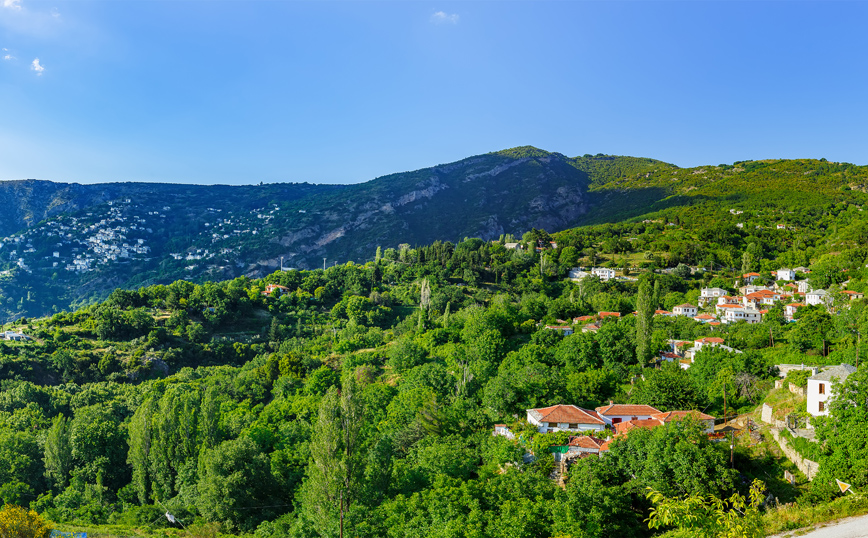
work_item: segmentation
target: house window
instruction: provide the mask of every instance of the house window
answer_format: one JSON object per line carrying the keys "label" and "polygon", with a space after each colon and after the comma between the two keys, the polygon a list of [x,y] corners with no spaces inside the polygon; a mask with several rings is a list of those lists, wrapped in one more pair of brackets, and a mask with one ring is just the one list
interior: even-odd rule
{"label": "house window", "polygon": [[820,412],[824,412],[825,402],[820,401],[818,411]]}
{"label": "house window", "polygon": [[569,425],[568,423],[568,428],[571,429],[578,429],[578,424],[576,423],[570,423]]}
{"label": "house window", "polygon": [[823,383],[819,383],[818,385],[819,389],[819,394],[825,394],[825,386]]}
{"label": "house window", "polygon": [[612,423],[615,424],[622,422],[622,419],[620,418],[613,418]]}

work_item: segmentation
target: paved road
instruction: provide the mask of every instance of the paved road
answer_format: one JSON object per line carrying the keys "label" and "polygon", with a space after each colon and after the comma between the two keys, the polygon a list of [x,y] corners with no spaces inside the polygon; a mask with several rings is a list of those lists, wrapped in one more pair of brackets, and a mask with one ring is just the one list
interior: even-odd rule
{"label": "paved road", "polygon": [[782,538],[798,536],[800,538],[868,538],[868,515],[854,517],[847,518],[825,524],[821,524],[821,526],[815,530],[804,534],[795,534],[800,531],[791,531],[768,538]]}

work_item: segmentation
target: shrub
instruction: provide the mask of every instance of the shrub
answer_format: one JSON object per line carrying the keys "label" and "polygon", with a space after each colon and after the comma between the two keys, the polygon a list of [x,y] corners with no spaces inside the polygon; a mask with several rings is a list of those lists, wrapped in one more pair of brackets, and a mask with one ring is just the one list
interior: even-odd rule
{"label": "shrub", "polygon": [[28,510],[19,506],[6,504],[0,511],[0,537],[7,538],[47,538],[51,532],[53,527],[50,523],[44,520],[33,510]]}

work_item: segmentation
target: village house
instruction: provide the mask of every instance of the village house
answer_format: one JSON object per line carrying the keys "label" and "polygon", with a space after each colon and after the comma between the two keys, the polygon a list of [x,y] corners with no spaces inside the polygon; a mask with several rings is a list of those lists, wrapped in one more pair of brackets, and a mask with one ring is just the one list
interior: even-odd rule
{"label": "village house", "polygon": [[761,314],[759,310],[749,307],[741,307],[739,308],[729,308],[725,310],[723,320],[724,323],[735,323],[741,321],[751,324],[761,323]]}
{"label": "village house", "polygon": [[743,298],[743,304],[747,307],[755,307],[761,305],[773,305],[781,298],[780,294],[770,290],[764,289],[745,295]]}
{"label": "village house", "polygon": [[570,436],[566,445],[554,445],[549,448],[553,453],[555,462],[561,462],[575,458],[586,456],[590,454],[600,454],[601,448],[605,445],[605,441],[588,435],[582,435],[578,436]]}
{"label": "village house", "polygon": [[21,333],[17,333],[13,331],[8,331],[8,330],[3,333],[3,339],[7,341],[23,341],[30,340],[30,337]]}
{"label": "village house", "polygon": [[728,295],[728,291],[721,288],[703,288],[699,297],[698,302],[702,306],[716,302],[718,297],[724,296]]}
{"label": "village house", "polygon": [[608,423],[594,411],[583,409],[573,405],[555,405],[549,407],[526,410],[528,422],[537,427],[540,433],[549,433],[559,431],[572,431],[576,432],[587,431],[602,431]]}
{"label": "village house", "polygon": [[596,267],[591,270],[591,274],[600,278],[604,282],[615,278],[616,274],[615,270],[607,268]]}
{"label": "village house", "polygon": [[832,389],[837,384],[843,383],[851,373],[856,372],[856,368],[848,364],[840,364],[842,365],[832,367],[811,377],[807,381],[807,412],[813,416],[824,416],[828,415],[828,405],[829,401],[832,397]]}
{"label": "village house", "polygon": [[806,293],[805,300],[806,304],[811,305],[820,305],[827,306],[831,302],[831,298],[829,294],[825,290],[819,289],[821,290],[816,290]]}
{"label": "village house", "polygon": [[270,297],[276,290],[280,294],[287,293],[290,291],[287,287],[275,284],[267,284],[265,291],[262,292],[262,295]]}
{"label": "village house", "polygon": [[561,333],[565,336],[569,336],[573,334],[573,328],[568,325],[552,326],[554,325],[545,325],[545,329],[553,330],[557,331]]}
{"label": "village house", "polygon": [[798,308],[805,306],[805,304],[801,303],[791,303],[784,306],[784,315],[787,322],[791,322],[794,321],[794,315]]}
{"label": "village house", "polygon": [[840,292],[849,300],[855,300],[864,298],[864,293],[850,290],[844,290]]}
{"label": "village house", "polygon": [[660,413],[659,409],[646,405],[639,405],[617,404],[611,402],[607,405],[596,408],[597,415],[603,419],[607,425],[611,426],[618,423],[630,420],[642,420],[650,418],[655,414]]}
{"label": "village house", "polygon": [[688,303],[677,305],[678,306],[673,307],[673,314],[676,316],[680,316],[693,317],[697,315],[697,307]]}
{"label": "village house", "polygon": [[805,280],[796,282],[798,286],[798,292],[803,293],[807,293],[809,292],[811,288],[809,282]]}
{"label": "village house", "polygon": [[752,284],[756,279],[760,277],[760,274],[755,272],[750,272],[742,275],[742,281],[746,284]]}
{"label": "village house", "polygon": [[782,268],[772,273],[776,275],[776,280],[783,281],[791,281],[795,280],[795,271],[791,269],[787,268]]}
{"label": "village house", "polygon": [[743,300],[743,296],[732,296],[724,295],[718,297],[717,305],[723,305],[727,304],[732,305],[737,305],[741,304]]}
{"label": "village house", "polygon": [[673,313],[669,311],[665,310],[655,310],[654,316],[672,317]]}

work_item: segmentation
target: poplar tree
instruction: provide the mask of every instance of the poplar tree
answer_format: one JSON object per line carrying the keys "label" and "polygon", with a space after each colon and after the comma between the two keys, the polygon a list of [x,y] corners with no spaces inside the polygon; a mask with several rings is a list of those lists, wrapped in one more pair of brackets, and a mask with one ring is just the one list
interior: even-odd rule
{"label": "poplar tree", "polygon": [[637,358],[641,364],[645,365],[652,356],[654,350],[651,347],[651,333],[653,317],[655,308],[650,284],[646,278],[639,285],[636,307],[637,314],[636,327]]}

